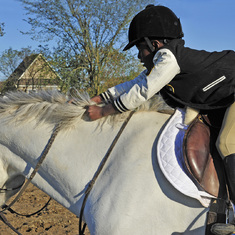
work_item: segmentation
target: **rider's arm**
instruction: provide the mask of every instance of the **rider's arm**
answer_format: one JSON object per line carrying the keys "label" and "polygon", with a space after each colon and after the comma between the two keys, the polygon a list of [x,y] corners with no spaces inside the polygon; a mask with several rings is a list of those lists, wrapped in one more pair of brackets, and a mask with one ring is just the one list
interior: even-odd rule
{"label": "rider's arm", "polygon": [[130,90],[121,95],[116,99],[113,102],[114,107],[120,112],[122,112],[134,109],[139,106],[158,92],[176,76],[180,72],[180,68],[174,55],[169,49],[163,48],[158,51],[154,57],[154,66],[149,75],[145,75],[143,79],[133,85]]}
{"label": "rider's arm", "polygon": [[[132,80],[132,82],[125,83],[120,85],[123,89],[125,86],[127,91],[122,94],[117,98],[111,99],[111,104],[106,105],[102,107],[92,106],[88,107],[88,112],[91,119],[94,120],[118,112],[123,112],[134,109],[152,97],[156,93],[159,91],[167,84],[180,72],[180,68],[177,62],[175,57],[171,51],[167,49],[160,49],[154,57],[154,66],[149,75],[146,75],[145,71],[140,74],[137,79]],[[120,86],[115,86],[119,88],[115,88],[115,87],[108,91],[110,96],[112,89],[121,91]],[[101,94],[102,99],[105,99]]]}
{"label": "rider's arm", "polygon": [[125,82],[117,85],[108,89],[107,91],[100,94],[100,95],[104,102],[112,101],[124,93],[128,92],[136,83],[138,83],[146,77],[147,70],[146,70],[142,72],[137,76],[137,77],[132,80],[128,81]]}

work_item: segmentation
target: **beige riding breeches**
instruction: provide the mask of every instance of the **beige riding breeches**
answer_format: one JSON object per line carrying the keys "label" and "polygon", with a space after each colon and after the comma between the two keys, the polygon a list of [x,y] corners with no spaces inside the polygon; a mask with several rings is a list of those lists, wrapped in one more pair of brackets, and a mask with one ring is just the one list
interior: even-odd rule
{"label": "beige riding breeches", "polygon": [[218,137],[216,145],[219,152],[222,158],[224,158],[229,155],[231,154],[235,154],[235,101],[226,111],[223,121],[219,136]]}

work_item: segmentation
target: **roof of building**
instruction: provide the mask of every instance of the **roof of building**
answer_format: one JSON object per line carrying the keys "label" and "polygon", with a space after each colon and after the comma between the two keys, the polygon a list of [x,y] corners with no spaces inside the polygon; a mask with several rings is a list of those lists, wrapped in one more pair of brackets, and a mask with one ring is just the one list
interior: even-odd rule
{"label": "roof of building", "polygon": [[44,61],[49,67],[54,74],[56,74],[56,75],[59,79],[60,77],[56,72],[50,65],[46,59],[41,55],[43,54],[31,54],[33,55],[27,56],[24,59],[20,64],[9,77],[8,80],[12,80],[16,82],[16,81],[21,79],[24,74],[37,59],[43,59]]}

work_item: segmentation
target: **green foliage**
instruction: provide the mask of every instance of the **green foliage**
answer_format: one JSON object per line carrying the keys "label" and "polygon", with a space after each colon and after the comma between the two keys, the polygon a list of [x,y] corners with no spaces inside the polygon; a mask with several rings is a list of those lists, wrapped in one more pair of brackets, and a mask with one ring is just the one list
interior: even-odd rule
{"label": "green foliage", "polygon": [[131,57],[127,54],[123,54],[120,50],[123,46],[122,42],[126,44],[127,41],[123,42],[124,35],[126,35],[130,21],[135,13],[144,8],[149,2],[145,0],[128,1],[124,0],[63,0],[20,0],[23,4],[29,16],[26,20],[31,26],[31,30],[23,33],[31,35],[35,39],[44,42],[52,40],[58,41],[49,56],[53,62],[57,70],[64,81],[65,87],[75,86],[80,89],[89,90],[91,95],[95,95],[100,93],[102,85],[114,77],[126,77],[133,71],[126,66],[134,63],[130,63]]}
{"label": "green foliage", "polygon": [[7,92],[12,91],[16,91],[16,87],[14,82],[12,81],[7,80],[5,81],[1,84],[0,90],[0,94],[3,95]]}
{"label": "green foliage", "polygon": [[124,82],[128,80],[134,79],[142,70],[142,69],[139,62],[133,55],[125,53],[121,53],[117,50],[113,49],[110,54],[110,58],[109,63],[106,63],[102,72],[100,75],[101,79],[101,82],[99,91],[102,92],[106,91],[108,88]]}
{"label": "green foliage", "polygon": [[7,79],[22,61],[25,57],[33,53],[33,52],[30,47],[26,47],[28,48],[22,48],[19,52],[18,50],[14,50],[11,48],[7,49],[0,54],[0,72],[4,74]]}

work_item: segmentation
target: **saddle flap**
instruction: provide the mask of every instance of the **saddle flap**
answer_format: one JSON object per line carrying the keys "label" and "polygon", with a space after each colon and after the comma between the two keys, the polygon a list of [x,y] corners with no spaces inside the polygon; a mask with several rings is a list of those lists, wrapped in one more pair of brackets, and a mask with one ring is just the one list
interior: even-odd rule
{"label": "saddle flap", "polygon": [[215,168],[213,159],[211,154],[210,147],[210,130],[208,126],[198,117],[189,127],[185,135],[184,140],[184,157],[186,166],[188,171],[191,175],[198,186],[207,192],[216,197],[218,197],[220,184],[219,181],[216,169]]}

